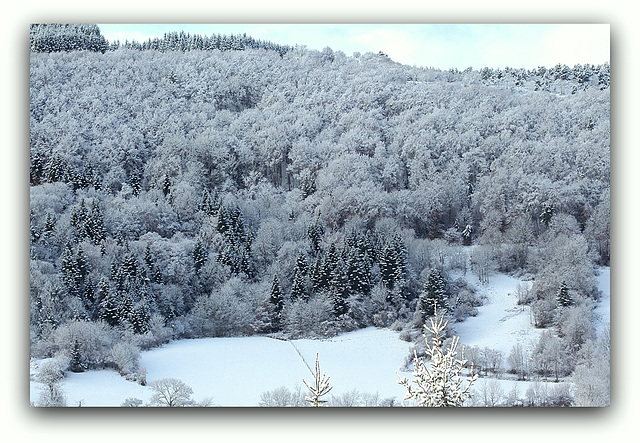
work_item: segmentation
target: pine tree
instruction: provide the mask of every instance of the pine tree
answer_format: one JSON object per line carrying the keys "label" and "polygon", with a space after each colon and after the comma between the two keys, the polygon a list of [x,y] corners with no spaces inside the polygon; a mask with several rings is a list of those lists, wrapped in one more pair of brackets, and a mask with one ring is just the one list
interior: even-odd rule
{"label": "pine tree", "polygon": [[543,209],[539,217],[542,222],[548,227],[550,223],[554,213],[554,209],[552,204],[545,203],[543,207]]}
{"label": "pine tree", "polygon": [[306,285],[305,276],[296,268],[294,271],[294,275],[291,288],[291,292],[290,297],[292,301],[299,300],[308,300],[308,295],[306,291]]}
{"label": "pine tree", "polygon": [[284,306],[282,292],[277,276],[274,275],[270,292],[270,302],[273,307],[274,314],[272,324],[274,329],[276,330],[280,329],[282,312]]}
{"label": "pine tree", "polygon": [[201,201],[198,208],[199,210],[207,215],[211,216],[215,214],[214,206],[212,202],[210,192],[206,189],[204,189],[202,194]]}
{"label": "pine tree", "polygon": [[255,275],[250,254],[250,248],[246,246],[243,246],[240,261],[240,272],[244,273],[248,279],[252,279]]}
{"label": "pine tree", "polygon": [[311,247],[312,252],[314,255],[320,253],[320,246],[322,238],[324,234],[324,229],[321,223],[318,221],[308,227],[307,231],[307,235],[310,241]]}
{"label": "pine tree", "polygon": [[77,272],[77,283],[79,284],[83,283],[89,272],[88,263],[88,259],[83,250],[82,245],[78,245],[77,251],[75,255],[76,266]]}
{"label": "pine tree", "polygon": [[310,274],[313,290],[317,293],[329,288],[330,276],[327,272],[328,268],[326,265],[326,258],[324,254],[317,254],[315,262]]}
{"label": "pine tree", "polygon": [[344,268],[343,260],[337,260],[335,265],[332,269],[331,274],[330,287],[333,304],[333,312],[336,317],[346,314],[348,311],[348,305],[347,300],[349,296],[349,283]]}
{"label": "pine tree", "polygon": [[194,265],[194,267],[196,274],[199,274],[200,269],[205,265],[206,259],[206,251],[202,243],[201,239],[198,239],[195,244],[194,249],[192,254]]}
{"label": "pine tree", "polygon": [[55,215],[51,213],[47,213],[46,220],[45,218],[45,223],[42,230],[42,236],[45,242],[47,242],[52,236],[55,229],[56,223]]}
{"label": "pine tree", "polygon": [[171,185],[171,180],[168,175],[165,175],[163,180],[162,187],[163,194],[166,198],[170,194],[172,183]]}
{"label": "pine tree", "polygon": [[70,357],[70,362],[69,369],[73,372],[83,372],[87,369],[87,365],[81,355],[80,350],[80,346],[77,338],[74,342]]}
{"label": "pine tree", "polygon": [[117,326],[120,322],[120,306],[118,293],[111,290],[105,278],[101,283],[98,290],[100,299],[99,304],[99,317],[111,326]]}
{"label": "pine tree", "polygon": [[[477,375],[473,373],[464,386],[461,375],[467,362],[464,358],[458,359],[457,354],[457,349],[459,342],[459,337],[454,337],[445,353],[442,348],[442,334],[447,326],[447,321],[436,313],[430,320],[432,326],[425,325],[425,332],[424,337],[427,349],[426,353],[430,360],[429,365],[414,352],[414,369],[412,373],[414,378],[411,382],[405,377],[401,377],[399,383],[407,389],[405,400],[413,399],[418,407],[462,407],[464,402],[472,396],[471,387],[477,379]],[[427,332],[432,336],[431,341],[427,338]],[[464,354],[464,347],[461,353]]]}
{"label": "pine tree", "polygon": [[370,261],[365,251],[357,247],[348,250],[345,264],[351,293],[369,294],[371,287],[371,272]]}
{"label": "pine tree", "polygon": [[74,229],[74,236],[76,241],[80,241],[89,236],[88,225],[87,227],[89,215],[84,198],[80,203],[79,207],[75,208],[71,211],[71,224]]}
{"label": "pine tree", "polygon": [[118,295],[118,300],[117,310],[118,324],[127,324],[133,325],[134,313],[134,302],[132,294],[129,292],[124,292],[119,294]]}
{"label": "pine tree", "polygon": [[400,235],[396,234],[392,242],[392,247],[394,248],[395,252],[396,259],[394,273],[394,277],[395,283],[404,286],[406,282],[407,274],[407,250],[404,241]]}
{"label": "pine tree", "polygon": [[422,315],[423,323],[426,323],[427,318],[434,315],[437,309],[443,310],[447,308],[445,287],[446,287],[444,277],[439,269],[434,268],[430,271],[424,284],[423,289],[419,297],[419,308]]}
{"label": "pine tree", "polygon": [[402,251],[399,251],[395,242],[387,242],[383,247],[379,255],[379,263],[382,282],[389,291],[393,290],[396,284],[403,275],[403,270],[401,266],[401,258],[398,254]]}
{"label": "pine tree", "polygon": [[305,401],[309,402],[314,407],[320,407],[327,401],[321,398],[330,392],[332,388],[329,384],[329,378],[325,374],[321,374],[318,353],[316,353],[314,380],[314,384],[310,385],[307,381],[303,379],[303,382],[310,392],[311,396],[305,397]]}
{"label": "pine tree", "polygon": [[94,291],[94,306],[92,318],[94,321],[101,317],[102,303],[104,299],[108,297],[110,289],[109,286],[109,282],[107,278],[103,276],[99,281]]}
{"label": "pine tree", "polygon": [[148,326],[150,317],[149,311],[149,307],[144,299],[134,305],[131,310],[129,314],[129,321],[133,327],[134,331],[139,334],[143,334],[149,330]]}
{"label": "pine tree", "polygon": [[298,272],[301,276],[306,276],[308,272],[308,265],[306,260],[305,255],[302,251],[298,255],[296,262],[295,269],[294,267],[294,272]]}
{"label": "pine tree", "polygon": [[560,286],[556,295],[556,299],[558,307],[568,307],[573,305],[573,300],[569,292],[567,285],[565,281],[563,281]]}
{"label": "pine tree", "polygon": [[104,224],[104,218],[98,200],[94,200],[90,211],[88,217],[87,228],[87,232],[90,239],[97,245],[101,243],[106,238],[106,234]]}
{"label": "pine tree", "polygon": [[138,265],[136,257],[133,251],[128,251],[125,255],[123,259],[121,268],[124,274],[129,280],[133,280],[138,274]]}
{"label": "pine tree", "polygon": [[80,290],[78,283],[80,280],[80,273],[78,269],[75,255],[69,242],[68,241],[60,257],[60,279],[67,292],[67,294],[73,297],[80,297]]}
{"label": "pine tree", "polygon": [[33,245],[33,243],[37,242],[42,235],[43,234],[40,229],[36,226],[35,222],[35,218],[33,209],[30,209],[30,244]]}
{"label": "pine tree", "polygon": [[309,268],[304,253],[300,252],[297,257],[296,264],[293,271],[293,276],[291,290],[291,300],[295,300],[299,299],[304,300],[308,300],[307,287],[307,275],[309,272]]}

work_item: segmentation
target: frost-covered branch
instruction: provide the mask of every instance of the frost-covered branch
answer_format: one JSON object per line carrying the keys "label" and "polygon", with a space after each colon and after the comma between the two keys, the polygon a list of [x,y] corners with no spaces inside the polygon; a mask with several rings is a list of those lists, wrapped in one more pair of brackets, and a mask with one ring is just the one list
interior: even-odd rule
{"label": "frost-covered branch", "polygon": [[430,318],[430,326],[425,325],[425,330],[432,334],[431,341],[424,335],[427,348],[426,353],[430,358],[430,363],[428,364],[414,353],[414,369],[412,373],[414,378],[411,382],[404,376],[398,382],[408,390],[404,400],[412,399],[416,401],[418,406],[425,407],[458,407],[463,405],[466,400],[472,396],[471,387],[477,378],[472,369],[472,374],[465,384],[461,374],[466,363],[464,359],[464,347],[461,360],[457,358],[457,349],[459,342],[459,337],[454,337],[445,353],[442,348],[441,334],[445,329],[448,323],[442,316],[438,316],[437,311],[435,316]]}
{"label": "frost-covered branch", "polygon": [[312,387],[307,381],[303,379],[303,382],[307,387],[312,395],[304,398],[314,407],[319,407],[328,401],[320,398],[330,392],[332,388],[329,384],[329,378],[325,374],[321,374],[319,362],[318,353],[316,353],[315,368],[315,383]]}

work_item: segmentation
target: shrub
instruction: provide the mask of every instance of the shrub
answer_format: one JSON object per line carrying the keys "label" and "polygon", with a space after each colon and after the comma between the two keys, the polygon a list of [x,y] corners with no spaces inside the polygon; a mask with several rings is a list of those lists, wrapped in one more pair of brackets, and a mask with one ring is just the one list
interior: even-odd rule
{"label": "shrub", "polygon": [[117,368],[121,375],[127,375],[134,374],[139,369],[140,349],[135,345],[125,342],[115,344],[111,351],[111,361]]}
{"label": "shrub", "polygon": [[307,406],[300,386],[298,386],[291,392],[287,387],[282,386],[270,391],[264,391],[261,395],[259,406],[264,407],[300,407]]}
{"label": "shrub", "polygon": [[103,367],[111,361],[111,349],[115,341],[115,337],[111,328],[103,322],[95,322],[80,320],[76,320],[65,324],[56,329],[53,333],[53,342],[58,352],[70,357],[75,352],[74,349],[76,342],[78,345],[77,351],[82,362],[89,369]]}

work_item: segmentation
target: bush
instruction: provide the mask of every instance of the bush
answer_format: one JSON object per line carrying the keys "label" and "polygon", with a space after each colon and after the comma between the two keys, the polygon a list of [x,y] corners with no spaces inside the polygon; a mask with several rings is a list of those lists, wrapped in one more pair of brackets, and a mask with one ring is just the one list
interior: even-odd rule
{"label": "bush", "polygon": [[111,360],[111,350],[115,341],[114,333],[110,327],[105,323],[80,320],[75,320],[59,327],[52,333],[52,339],[57,351],[69,357],[74,353],[74,347],[77,341],[78,347],[79,358],[86,368],[101,368],[108,364]]}
{"label": "bush", "polygon": [[517,284],[515,294],[517,298],[517,305],[528,305],[534,301],[534,296],[533,292],[528,284],[522,283]]}
{"label": "bush", "polygon": [[136,346],[126,342],[121,342],[114,345],[111,351],[111,361],[117,368],[121,375],[127,375],[134,374],[139,369],[140,349]]}
{"label": "bush", "polygon": [[142,406],[143,401],[137,398],[131,398],[131,397],[126,399],[125,400],[121,405],[121,407],[138,407]]}
{"label": "bush", "polygon": [[562,383],[551,387],[546,383],[536,381],[527,389],[526,394],[527,405],[531,407],[567,407],[573,405],[573,397],[570,392],[570,388],[568,384]]}
{"label": "bush", "polygon": [[287,388],[282,386],[270,391],[266,391],[261,394],[259,405],[261,407],[301,407],[306,406],[305,396],[301,389],[301,386],[296,386],[295,391],[291,391]]}
{"label": "bush", "polygon": [[473,286],[471,286],[463,279],[459,279],[451,283],[449,291],[452,294],[456,294],[449,297],[450,311],[455,321],[460,322],[471,316],[476,316],[478,312],[477,307],[482,306],[483,304],[483,299],[477,295],[476,290]]}
{"label": "bush", "polygon": [[531,316],[533,325],[537,328],[544,328],[553,324],[554,318],[554,312],[556,305],[553,299],[548,297],[546,298],[539,299],[531,303]]}
{"label": "bush", "polygon": [[44,407],[61,407],[66,406],[66,399],[63,391],[60,386],[60,383],[64,377],[64,372],[67,368],[69,364],[69,360],[65,357],[60,357],[43,361],[40,366],[36,375],[36,380],[43,385],[38,399],[37,406]]}
{"label": "bush", "polygon": [[320,294],[307,302],[303,301],[297,301],[292,303],[284,313],[284,329],[287,334],[294,338],[305,337],[326,337],[332,335],[332,322],[334,318],[332,310],[333,308],[331,300],[325,294]]}
{"label": "bush", "polygon": [[165,326],[165,322],[162,316],[158,314],[153,314],[149,322],[149,329],[146,333],[137,335],[134,338],[136,344],[143,350],[145,350],[153,348],[169,342],[172,337],[172,329]]}
{"label": "bush", "polygon": [[191,325],[194,336],[205,337],[239,336],[249,333],[251,329],[252,320],[250,307],[247,303],[235,296],[218,292],[214,292],[211,296],[203,296],[197,299],[190,316],[192,321]]}

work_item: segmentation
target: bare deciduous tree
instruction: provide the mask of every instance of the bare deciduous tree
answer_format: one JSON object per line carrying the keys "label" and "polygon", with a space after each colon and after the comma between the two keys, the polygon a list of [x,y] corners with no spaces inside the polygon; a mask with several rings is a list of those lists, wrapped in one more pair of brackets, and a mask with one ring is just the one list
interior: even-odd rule
{"label": "bare deciduous tree", "polygon": [[149,385],[154,391],[154,393],[150,400],[150,406],[171,407],[177,407],[194,406],[194,401],[190,398],[193,393],[193,389],[180,380],[173,378],[163,378],[150,383]]}

